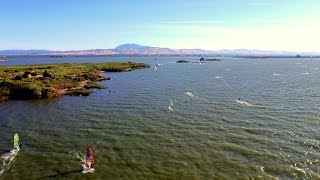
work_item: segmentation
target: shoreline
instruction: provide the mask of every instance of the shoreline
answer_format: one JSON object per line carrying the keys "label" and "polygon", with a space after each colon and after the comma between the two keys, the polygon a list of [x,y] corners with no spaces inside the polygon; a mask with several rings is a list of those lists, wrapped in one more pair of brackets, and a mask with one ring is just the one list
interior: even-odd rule
{"label": "shoreline", "polygon": [[88,96],[93,92],[89,89],[95,88],[100,89],[104,89],[105,87],[97,82],[104,80],[110,80],[110,78],[102,76],[100,72],[126,72],[150,67],[149,65],[141,63],[129,62],[126,63],[112,62],[100,63],[96,64],[92,63],[72,64],[65,63],[63,64],[47,64],[33,65],[11,66],[4,66],[0,67],[0,102],[6,101],[12,99],[22,100],[33,99],[43,99],[65,95],[77,96],[81,95]]}

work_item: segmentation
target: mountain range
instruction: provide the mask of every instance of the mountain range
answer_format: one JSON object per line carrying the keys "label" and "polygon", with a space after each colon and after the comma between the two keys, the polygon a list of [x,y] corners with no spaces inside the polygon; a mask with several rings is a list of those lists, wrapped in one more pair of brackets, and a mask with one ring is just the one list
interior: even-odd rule
{"label": "mountain range", "polygon": [[320,56],[320,53],[310,52],[301,53],[288,51],[270,51],[260,50],[238,49],[232,50],[226,49],[213,51],[200,49],[177,49],[154,47],[148,46],[144,46],[137,44],[123,44],[118,46],[113,49],[98,49],[82,50],[62,51],[40,50],[0,50],[0,55],[4,56],[21,55],[32,55],[63,56],[99,55],[206,55],[219,56],[244,57],[271,57],[269,56],[276,57],[296,57],[298,54],[302,56]]}

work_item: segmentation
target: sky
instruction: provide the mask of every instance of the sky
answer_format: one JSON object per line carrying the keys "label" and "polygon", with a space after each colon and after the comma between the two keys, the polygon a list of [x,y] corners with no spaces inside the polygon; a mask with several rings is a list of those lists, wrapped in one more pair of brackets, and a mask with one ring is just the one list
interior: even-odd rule
{"label": "sky", "polygon": [[231,49],[251,49],[305,52],[320,52],[320,0],[27,0],[0,0],[0,50],[11,49],[37,49],[60,50],[103,49],[113,48],[123,43],[135,43],[143,45],[178,49],[187,48],[198,48],[210,50]]}

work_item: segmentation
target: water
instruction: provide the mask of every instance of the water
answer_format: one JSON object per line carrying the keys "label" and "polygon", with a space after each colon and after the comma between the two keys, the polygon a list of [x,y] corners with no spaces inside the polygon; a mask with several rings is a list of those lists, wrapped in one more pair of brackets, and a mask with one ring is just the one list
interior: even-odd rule
{"label": "water", "polygon": [[[12,146],[12,136],[17,131],[22,141],[22,147],[9,169],[1,175],[0,179],[77,179],[81,178],[98,179],[113,179],[117,178],[132,179],[169,178],[176,179],[206,179],[215,178],[232,179],[237,178],[288,179],[292,178],[303,179],[320,179],[320,173],[320,77],[320,60],[296,59],[237,59],[227,58],[219,62],[179,64],[174,63],[181,57],[157,57],[156,61],[151,57],[85,57],[81,58],[24,58],[10,59],[0,65],[44,63],[82,62],[135,61],[149,63],[151,68],[131,72],[115,73],[106,73],[112,80],[101,82],[111,90],[96,90],[90,97],[75,97],[65,96],[53,99],[22,101],[10,101],[0,104],[0,152],[10,150]],[[94,173],[82,174],[81,159],[88,144],[93,147],[96,160]],[[168,110],[168,104],[172,96],[174,104],[174,111]],[[156,71],[154,66],[158,63],[162,64]],[[196,61],[196,57],[183,58]],[[239,96],[244,103],[237,102]]]}
{"label": "water", "polygon": [[2,162],[0,172],[0,176],[10,168],[12,163],[15,161],[15,157],[18,155],[19,149],[13,149],[10,151],[1,153],[1,156],[0,157]]}

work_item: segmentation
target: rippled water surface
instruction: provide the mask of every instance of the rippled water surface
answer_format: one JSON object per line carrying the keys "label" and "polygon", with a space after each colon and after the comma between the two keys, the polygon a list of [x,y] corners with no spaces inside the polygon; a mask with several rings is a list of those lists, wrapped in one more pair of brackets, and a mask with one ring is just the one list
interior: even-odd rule
{"label": "rippled water surface", "polygon": [[[144,62],[151,65],[151,68],[131,72],[113,73],[104,73],[112,80],[101,82],[109,89],[97,90],[89,97],[75,97],[65,96],[48,100],[10,101],[0,104],[0,151],[2,160],[13,147],[12,138],[14,132],[18,132],[22,141],[22,148],[15,156],[9,168],[0,175],[0,179],[79,179],[83,178],[96,179],[112,179],[117,178],[132,179],[155,178],[200,179],[221,178],[226,179],[245,178],[282,179],[292,178],[303,179],[320,179],[320,173],[320,69],[320,59],[244,59],[226,58],[218,62],[175,64],[179,57],[145,57],[80,57],[76,58],[14,58],[0,64],[8,65],[44,63],[128,61]],[[93,147],[96,159],[95,172],[91,174],[81,174],[81,162],[78,156],[82,157],[87,143]],[[173,99],[173,111],[168,110],[169,98]],[[0,170],[7,168],[6,164],[1,164]],[[196,62],[192,56],[184,58]],[[156,70],[153,66],[163,64]]]}

